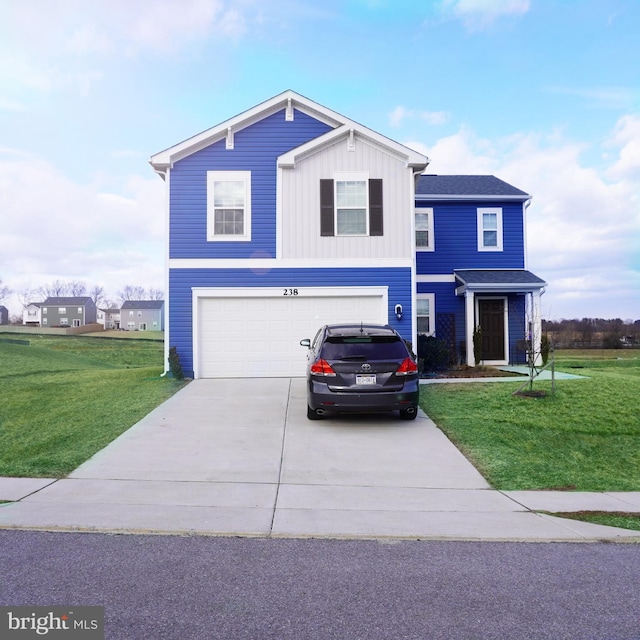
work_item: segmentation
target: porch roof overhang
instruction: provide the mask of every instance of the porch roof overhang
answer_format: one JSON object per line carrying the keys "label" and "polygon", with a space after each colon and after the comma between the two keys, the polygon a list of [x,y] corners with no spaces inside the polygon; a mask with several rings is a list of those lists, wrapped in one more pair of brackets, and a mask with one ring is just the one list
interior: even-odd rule
{"label": "porch roof overhang", "polygon": [[508,269],[504,270],[496,269],[461,269],[454,271],[457,285],[456,290],[456,295],[461,296],[468,292],[479,293],[529,293],[538,291],[542,293],[547,284],[546,282],[531,272],[523,269]]}

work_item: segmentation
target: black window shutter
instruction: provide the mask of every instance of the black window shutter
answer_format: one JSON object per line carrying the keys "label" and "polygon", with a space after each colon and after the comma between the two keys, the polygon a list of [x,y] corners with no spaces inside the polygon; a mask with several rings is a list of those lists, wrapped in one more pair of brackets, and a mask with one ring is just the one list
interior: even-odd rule
{"label": "black window shutter", "polygon": [[383,212],[382,189],[382,179],[369,179],[369,236],[383,236]]}
{"label": "black window shutter", "polygon": [[334,183],[332,179],[320,179],[320,214],[321,236],[335,236],[334,223]]}

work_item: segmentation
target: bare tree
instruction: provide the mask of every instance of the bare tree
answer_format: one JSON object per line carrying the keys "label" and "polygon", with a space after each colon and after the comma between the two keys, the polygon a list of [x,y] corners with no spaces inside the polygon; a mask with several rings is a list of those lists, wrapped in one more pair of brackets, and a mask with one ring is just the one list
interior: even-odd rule
{"label": "bare tree", "polygon": [[151,300],[163,300],[164,298],[164,294],[162,290],[157,289],[150,287],[147,292],[148,298],[146,299]]}
{"label": "bare tree", "polygon": [[2,280],[0,278],[0,301],[10,296],[12,292],[12,290],[6,285],[4,285]]}
{"label": "bare tree", "polygon": [[145,299],[145,291],[143,287],[138,286],[126,285],[122,290],[118,292],[118,296],[122,302],[129,301],[137,300],[141,300]]}
{"label": "bare tree", "polygon": [[18,300],[24,310],[33,300],[35,293],[32,289],[25,289],[18,292],[17,295]]}
{"label": "bare tree", "polygon": [[68,290],[68,285],[60,280],[56,280],[51,283],[46,284],[40,287],[38,291],[44,298],[51,297],[62,297],[66,295]]}
{"label": "bare tree", "polygon": [[86,295],[87,288],[85,283],[78,281],[72,281],[67,284],[66,291],[69,296],[74,297],[81,297]]}
{"label": "bare tree", "polygon": [[106,302],[104,292],[104,288],[98,285],[94,285],[90,291],[89,290],[89,295],[97,306],[104,304]]}

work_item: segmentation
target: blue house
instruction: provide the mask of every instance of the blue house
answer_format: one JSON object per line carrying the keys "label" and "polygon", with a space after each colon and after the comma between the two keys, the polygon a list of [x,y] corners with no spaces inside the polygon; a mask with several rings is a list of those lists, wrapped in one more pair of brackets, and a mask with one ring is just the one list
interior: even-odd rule
{"label": "blue house", "polygon": [[[445,178],[423,176],[428,158],[292,91],[287,91],[237,116],[151,157],[150,163],[166,182],[168,209],[168,254],[165,347],[176,346],[185,375],[196,377],[275,377],[304,375],[306,358],[298,340],[313,336],[322,324],[338,322],[369,322],[389,324],[414,343],[419,332],[437,333],[438,326],[453,316],[445,338],[460,351],[487,312],[485,302],[505,300],[505,353],[488,354],[485,360],[508,361],[514,342],[525,337],[525,293],[541,290],[545,283],[524,270],[524,212],[530,196],[493,178],[477,178],[478,182],[501,193],[441,194]],[[484,216],[484,210],[496,215],[483,217],[469,229],[462,229],[473,216]],[[464,177],[458,180],[458,189],[470,189]],[[479,227],[484,245],[474,240]],[[499,240],[500,251],[488,248]],[[478,281],[489,278],[491,289]],[[513,281],[511,290],[501,280]]]}
{"label": "blue house", "polygon": [[474,366],[473,339],[474,329],[480,327],[482,339],[482,363],[495,365],[525,362],[527,355],[527,341],[533,339],[538,353],[541,333],[540,298],[546,286],[544,281],[526,269],[526,212],[532,196],[492,176],[452,175],[421,175],[417,182],[415,218],[416,234],[416,309],[419,333],[433,334],[448,343],[459,361]]}

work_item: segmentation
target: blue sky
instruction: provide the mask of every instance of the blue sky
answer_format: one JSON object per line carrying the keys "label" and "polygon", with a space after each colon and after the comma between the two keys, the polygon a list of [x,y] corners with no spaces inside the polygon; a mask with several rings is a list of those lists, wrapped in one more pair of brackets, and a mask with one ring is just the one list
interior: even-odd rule
{"label": "blue sky", "polygon": [[[494,174],[534,196],[528,211],[528,267],[550,283],[542,301],[545,318],[602,317],[640,319],[640,10],[637,0],[322,0],[0,0],[0,280],[19,293],[59,279],[102,285],[112,300],[126,284],[163,289],[164,195],[162,180],[148,166],[148,156],[215,125],[289,88],[429,156],[428,173]],[[16,296],[3,302],[15,313],[21,310]]]}

